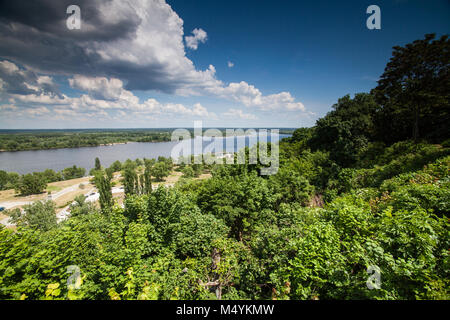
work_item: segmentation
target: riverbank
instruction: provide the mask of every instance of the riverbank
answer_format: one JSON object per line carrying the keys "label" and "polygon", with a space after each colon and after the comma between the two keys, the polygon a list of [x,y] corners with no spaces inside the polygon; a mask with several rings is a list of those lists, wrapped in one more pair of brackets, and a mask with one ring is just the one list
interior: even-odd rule
{"label": "riverbank", "polygon": [[168,141],[126,141],[124,142],[104,143],[96,145],[82,145],[70,147],[57,147],[59,146],[54,147],[42,148],[34,148],[22,149],[12,150],[0,149],[0,153],[3,152],[12,152],[33,151],[42,151],[53,150],[68,149],[89,148],[94,148],[96,147],[107,146],[124,145],[130,143],[157,143],[170,142]]}
{"label": "riverbank", "polygon": [[[85,168],[87,172],[94,167],[94,160],[98,157],[103,167],[108,167],[117,160],[123,162],[129,159],[156,159],[161,156],[166,158],[171,156],[173,148],[180,143],[184,143],[187,151],[186,155],[190,154],[194,151],[190,142],[187,140],[180,142],[173,141],[165,142],[137,142],[117,143],[113,145],[92,147],[64,148],[48,150],[5,152],[0,153],[0,170],[22,174],[37,172],[42,172],[48,169],[59,171],[74,165],[78,167]],[[257,143],[257,139],[241,136],[243,137],[216,138],[223,141],[223,150],[209,150],[208,152],[214,151],[221,152],[237,152],[238,147],[243,146],[251,147]],[[203,146],[202,150],[214,142],[207,139],[203,139]],[[290,137],[293,135],[279,134],[279,139]],[[268,138],[270,142],[270,134]]]}
{"label": "riverbank", "polygon": [[137,142],[152,142],[169,141],[173,129],[167,128],[161,129],[55,129],[19,130],[4,130],[0,129],[0,150],[3,152],[48,150],[66,148],[90,147],[97,146],[113,145],[118,143]]}
{"label": "riverbank", "polygon": [[[87,147],[111,146],[133,142],[148,143],[170,142],[172,133],[176,128],[163,128],[159,129],[96,129],[38,130],[4,130],[0,129],[0,152],[35,151]],[[247,130],[252,130],[259,131],[261,128],[243,128],[239,129],[232,129],[234,136],[248,135]],[[278,128],[280,135],[286,134],[290,135],[295,130],[292,128]],[[203,136],[209,136],[213,133],[207,131],[210,128],[203,128],[202,133]],[[188,128],[191,138],[197,134],[193,128]],[[226,128],[218,128],[222,135],[226,137]],[[266,130],[271,130],[274,128],[269,128]]]}

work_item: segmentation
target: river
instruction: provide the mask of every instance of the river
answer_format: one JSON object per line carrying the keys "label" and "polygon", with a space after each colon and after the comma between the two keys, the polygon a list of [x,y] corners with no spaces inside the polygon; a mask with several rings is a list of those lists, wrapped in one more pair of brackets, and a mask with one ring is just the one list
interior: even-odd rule
{"label": "river", "polygon": [[[122,162],[128,159],[145,158],[149,159],[161,156],[170,157],[172,150],[178,142],[131,142],[124,144],[118,144],[105,146],[72,148],[42,150],[7,152],[0,152],[0,170],[11,172],[17,172],[21,174],[43,171],[46,169],[52,169],[56,171],[75,165],[81,167],[86,168],[88,173],[94,166],[94,161],[97,156],[100,159],[102,166],[107,167],[117,160]],[[218,144],[222,141],[224,151],[231,152],[237,151],[239,145],[245,143],[246,146],[251,146],[256,143],[256,139],[242,136],[238,137],[217,138],[212,142],[207,138],[203,138],[203,146],[206,153],[205,147],[213,143]],[[290,137],[290,134],[280,134],[279,139]],[[193,138],[182,142],[193,144]],[[234,138],[234,146],[230,146],[230,141]],[[192,152],[194,155],[198,152]],[[270,142],[270,134],[268,139]],[[202,139],[198,137],[195,139]]]}

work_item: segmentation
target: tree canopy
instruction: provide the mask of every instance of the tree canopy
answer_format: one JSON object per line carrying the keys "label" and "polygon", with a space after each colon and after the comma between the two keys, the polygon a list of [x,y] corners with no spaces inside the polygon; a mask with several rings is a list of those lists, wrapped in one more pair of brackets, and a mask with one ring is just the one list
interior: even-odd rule
{"label": "tree canopy", "polygon": [[376,118],[377,136],[382,140],[390,143],[411,138],[415,139],[424,138],[439,142],[445,137],[449,138],[450,104],[450,95],[449,91],[450,83],[450,41],[447,35],[435,40],[435,34],[427,34],[424,39],[417,40],[404,46],[394,46],[392,56],[378,82],[378,86],[373,89],[373,94],[380,105],[376,112]]}

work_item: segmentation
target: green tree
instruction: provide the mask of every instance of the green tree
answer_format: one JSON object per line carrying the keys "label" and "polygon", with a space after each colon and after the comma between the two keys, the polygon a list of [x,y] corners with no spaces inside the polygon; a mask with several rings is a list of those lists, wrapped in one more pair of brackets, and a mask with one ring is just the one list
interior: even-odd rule
{"label": "green tree", "polygon": [[2,190],[6,189],[6,186],[9,181],[8,174],[8,173],[2,170],[0,170],[0,190]]}
{"label": "green tree", "polygon": [[91,202],[87,202],[85,201],[86,199],[84,195],[80,195],[76,197],[75,196],[74,202],[69,206],[70,210],[70,213],[71,217],[79,216],[84,215],[90,214],[96,212],[96,210],[95,205]]}
{"label": "green tree", "polygon": [[59,181],[62,180],[61,172],[60,174],[58,171],[58,173],[51,169],[46,169],[43,173],[43,175],[48,183],[53,182]]}
{"label": "green tree", "polygon": [[130,160],[132,159],[127,159],[123,164],[122,168],[123,166],[123,168],[127,168],[129,167],[134,169],[136,168],[136,164],[135,161]]}
{"label": "green tree", "polygon": [[439,39],[435,39],[435,34],[427,34],[424,39],[415,41],[402,47],[394,46],[392,56],[378,82],[378,86],[372,90],[380,106],[376,112],[377,136],[384,141],[390,143],[411,138],[417,140],[422,137],[438,142],[449,138],[450,104],[450,94],[448,89],[450,85],[450,41],[447,35],[443,36]]}
{"label": "green tree", "polygon": [[18,182],[20,178],[20,175],[18,173],[14,172],[9,172],[8,175],[8,180],[9,180],[6,187],[9,189],[14,188],[14,187]]}
{"label": "green tree", "polygon": [[239,241],[249,238],[252,232],[258,224],[263,221],[268,221],[275,203],[276,196],[269,188],[266,180],[257,176],[256,172],[251,172],[253,173],[230,177],[217,177],[207,180],[198,192],[197,199],[198,205],[203,212],[210,213],[223,220],[230,229],[230,235]]}
{"label": "green tree", "polygon": [[203,164],[199,164],[193,163],[191,166],[193,170],[194,174],[194,177],[199,177],[202,172],[203,168]]}
{"label": "green tree", "polygon": [[144,163],[146,167],[151,167],[156,163],[155,159],[145,159],[144,157]]}
{"label": "green tree", "polygon": [[163,181],[163,178],[169,175],[170,174],[170,170],[168,167],[166,162],[158,162],[152,167],[151,172],[153,177],[154,176],[157,181]]}
{"label": "green tree", "polygon": [[138,177],[135,170],[132,166],[127,166],[123,171],[123,178],[122,183],[123,181],[124,191],[125,195],[130,195],[137,194],[136,185],[138,178]]}
{"label": "green tree", "polygon": [[94,182],[99,193],[99,200],[101,209],[103,213],[109,212],[111,210],[113,203],[112,191],[111,186],[111,182],[112,176],[107,174],[102,171],[98,171],[94,179]]}
{"label": "green tree", "polygon": [[55,203],[52,201],[37,201],[29,205],[24,205],[24,210],[22,214],[21,210],[16,210],[12,212],[11,217],[12,222],[17,224],[19,226],[29,226],[43,231],[47,231],[56,227],[57,223],[55,208]]}
{"label": "green tree", "polygon": [[141,182],[142,188],[142,193],[144,194],[148,194],[152,192],[151,173],[151,167],[148,165],[146,165],[144,171],[143,175],[140,177],[143,177],[143,181]]}
{"label": "green tree", "polygon": [[27,195],[43,193],[47,186],[47,181],[45,177],[42,173],[34,172],[35,173],[22,175],[16,185],[16,191],[22,195]]}
{"label": "green tree", "polygon": [[86,169],[74,165],[73,167],[69,167],[62,170],[61,172],[63,180],[67,180],[79,178],[83,177],[85,175]]}
{"label": "green tree", "polygon": [[112,163],[110,167],[113,171],[113,172],[117,172],[121,170],[122,169],[122,165],[120,161],[116,160],[116,161]]}
{"label": "green tree", "polygon": [[309,144],[313,150],[325,150],[330,152],[330,158],[342,166],[352,166],[358,158],[358,154],[366,148],[374,133],[373,116],[377,106],[372,95],[365,93],[357,93],[352,100],[349,95],[339,99],[337,104],[333,105],[333,111],[329,112],[326,116],[318,120],[312,137]]}
{"label": "green tree", "polygon": [[95,170],[101,170],[101,165],[100,160],[97,156],[95,159],[95,167],[94,165]]}
{"label": "green tree", "polygon": [[138,158],[136,159],[135,160],[136,166],[140,166],[143,165],[144,162],[140,159]]}
{"label": "green tree", "polygon": [[135,195],[139,195],[151,193],[152,189],[151,180],[151,169],[149,165],[146,165],[143,173],[139,175],[136,170],[133,166],[126,166],[122,173],[123,177],[122,182],[124,186],[124,192],[126,196]]}
{"label": "green tree", "polygon": [[307,205],[310,198],[314,192],[314,187],[310,185],[308,180],[297,172],[292,168],[283,167],[274,175],[269,177],[271,184],[272,188],[279,196],[278,200],[280,203],[283,202],[291,204],[296,202],[303,205]]}
{"label": "green tree", "polygon": [[297,128],[293,133],[291,139],[293,141],[301,141],[310,139],[312,135],[313,131],[313,129],[311,128]]}
{"label": "green tree", "polygon": [[192,167],[193,166],[185,166],[182,170],[181,172],[183,173],[183,177],[187,178],[191,178],[194,177],[195,173]]}

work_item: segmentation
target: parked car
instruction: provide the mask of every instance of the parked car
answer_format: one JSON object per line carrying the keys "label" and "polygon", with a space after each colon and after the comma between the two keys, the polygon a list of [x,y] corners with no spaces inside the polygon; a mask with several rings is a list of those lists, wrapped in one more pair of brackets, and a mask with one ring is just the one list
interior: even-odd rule
{"label": "parked car", "polygon": [[0,207],[0,212],[5,210],[5,207]]}

